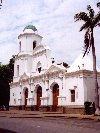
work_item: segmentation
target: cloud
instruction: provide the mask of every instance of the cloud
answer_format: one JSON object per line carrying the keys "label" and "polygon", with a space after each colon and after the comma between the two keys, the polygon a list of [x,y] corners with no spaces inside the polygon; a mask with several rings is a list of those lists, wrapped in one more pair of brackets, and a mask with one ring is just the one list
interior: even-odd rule
{"label": "cloud", "polygon": [[16,44],[12,43],[5,44],[4,42],[4,45],[1,45],[0,43],[0,56],[1,54],[0,58],[0,62],[4,63],[5,64],[9,62],[9,61],[12,57],[12,55],[16,55],[18,51],[18,46]]}
{"label": "cloud", "polygon": [[[79,29],[83,22],[79,22],[75,23],[74,21],[74,17],[75,13],[82,11],[86,11],[86,8],[89,3],[92,6],[97,10],[96,7],[96,3],[100,0],[74,0],[76,1],[70,0],[19,0],[15,1],[11,0],[5,0],[2,5],[2,9],[0,11],[0,19],[1,17],[0,26],[0,62],[4,63],[8,63],[11,57],[11,55],[18,53],[18,47],[17,38],[20,33],[24,28],[26,25],[31,24],[35,25],[37,27],[38,31],[43,37],[43,41],[42,43],[50,46],[52,50],[52,56],[54,56],[56,60],[60,61],[64,61],[71,64],[75,59],[81,53],[83,45],[84,38],[84,32],[79,32]],[[100,51],[99,44],[100,40],[99,38],[100,30],[96,28],[95,33],[95,38],[97,57],[97,62],[99,66],[100,64]]]}

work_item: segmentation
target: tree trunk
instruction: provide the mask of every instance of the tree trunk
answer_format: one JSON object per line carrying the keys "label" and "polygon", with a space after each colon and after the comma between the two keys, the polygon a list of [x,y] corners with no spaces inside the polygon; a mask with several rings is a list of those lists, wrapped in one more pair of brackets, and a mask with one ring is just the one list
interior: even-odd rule
{"label": "tree trunk", "polygon": [[97,75],[96,62],[96,57],[95,50],[94,41],[93,30],[92,28],[91,35],[91,39],[92,49],[93,63],[93,76],[94,80],[95,94],[95,106],[96,110],[95,114],[98,114],[99,112],[99,96],[98,91],[99,87],[98,86]]}

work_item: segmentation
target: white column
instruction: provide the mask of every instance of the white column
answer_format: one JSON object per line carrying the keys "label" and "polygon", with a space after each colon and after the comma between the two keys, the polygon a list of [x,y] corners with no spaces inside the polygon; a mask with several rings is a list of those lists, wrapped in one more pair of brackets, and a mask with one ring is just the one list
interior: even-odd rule
{"label": "white column", "polygon": [[25,57],[24,62],[24,72],[27,72],[27,59]]}

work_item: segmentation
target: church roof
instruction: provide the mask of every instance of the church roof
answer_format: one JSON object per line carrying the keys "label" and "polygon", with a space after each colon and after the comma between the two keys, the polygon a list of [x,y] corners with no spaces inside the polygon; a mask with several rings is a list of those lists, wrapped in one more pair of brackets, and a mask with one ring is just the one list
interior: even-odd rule
{"label": "church roof", "polygon": [[[74,72],[80,70],[88,70],[93,71],[93,63],[87,55],[86,54],[84,58],[83,59],[83,54],[81,53],[71,66],[67,69],[67,72]],[[100,71],[99,67],[98,69],[97,67],[97,71]]]}
{"label": "church roof", "polygon": [[30,29],[34,31],[34,32],[37,31],[36,27],[32,25],[27,25],[24,29],[23,31],[27,30],[25,29]]}

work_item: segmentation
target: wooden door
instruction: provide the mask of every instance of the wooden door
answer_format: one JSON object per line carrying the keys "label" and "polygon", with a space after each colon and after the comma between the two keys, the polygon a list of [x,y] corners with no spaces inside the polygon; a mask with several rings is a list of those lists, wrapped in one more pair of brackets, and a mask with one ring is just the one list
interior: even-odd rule
{"label": "wooden door", "polygon": [[25,89],[25,108],[27,104],[28,93],[28,89]]}
{"label": "wooden door", "polygon": [[58,97],[56,96],[59,96],[59,88],[58,84],[55,84],[53,88],[53,111],[57,111],[58,101]]}
{"label": "wooden door", "polygon": [[37,90],[37,109],[39,112],[39,108],[41,104],[40,96],[41,98],[42,96],[42,89],[40,85]]}

